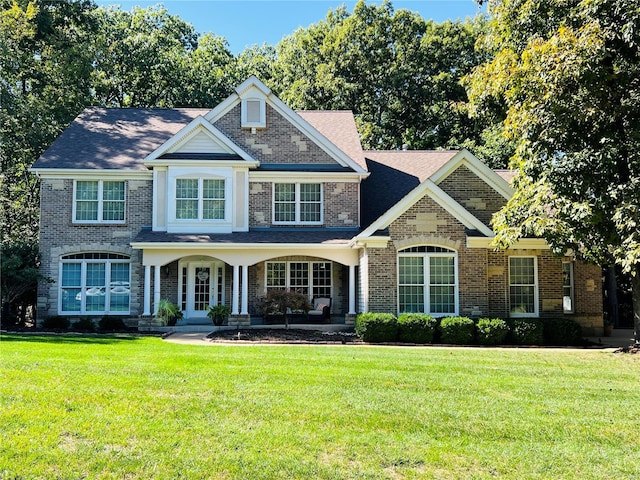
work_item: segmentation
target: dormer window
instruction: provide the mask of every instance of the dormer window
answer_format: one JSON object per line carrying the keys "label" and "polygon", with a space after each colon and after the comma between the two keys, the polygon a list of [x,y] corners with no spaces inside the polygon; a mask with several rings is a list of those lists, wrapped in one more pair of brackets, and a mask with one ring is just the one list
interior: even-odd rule
{"label": "dormer window", "polygon": [[264,99],[256,98],[249,98],[247,99],[243,99],[241,105],[241,127],[249,129],[255,128],[262,129],[266,128],[266,103]]}

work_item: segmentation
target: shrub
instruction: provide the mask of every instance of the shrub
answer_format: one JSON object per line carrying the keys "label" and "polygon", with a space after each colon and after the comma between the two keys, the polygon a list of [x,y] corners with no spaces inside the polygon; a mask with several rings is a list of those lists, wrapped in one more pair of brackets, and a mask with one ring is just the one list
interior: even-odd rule
{"label": "shrub", "polygon": [[476,326],[478,343],[482,345],[498,345],[504,342],[506,337],[509,332],[509,328],[507,324],[504,320],[497,318],[480,318],[477,322]]}
{"label": "shrub", "polygon": [[543,342],[543,327],[542,322],[536,319],[524,318],[514,319],[512,321],[511,335],[514,343],[521,345],[541,345]]}
{"label": "shrub", "polygon": [[439,330],[440,328],[440,337],[442,342],[445,343],[461,345],[467,345],[473,343],[475,332],[475,322],[471,319],[467,317],[446,317],[441,320]]}
{"label": "shrub", "polygon": [[393,314],[383,313],[373,313],[369,312],[360,314],[356,317],[356,323],[355,327],[356,333],[363,341],[372,343],[387,342],[391,342],[395,341],[397,337],[398,327],[397,319]]}
{"label": "shrub", "polygon": [[88,318],[82,318],[75,323],[74,322],[72,326],[74,330],[87,331],[91,332],[95,330],[95,325],[92,319]]}
{"label": "shrub", "polygon": [[437,322],[437,320],[428,314],[420,313],[403,313],[397,318],[398,330],[398,340],[402,342],[407,342],[423,344],[426,343],[432,343]]}
{"label": "shrub", "polygon": [[69,328],[69,319],[66,317],[46,317],[42,322],[42,327],[46,330],[65,330]]}
{"label": "shrub", "polygon": [[556,345],[560,346],[567,345],[573,346],[582,344],[582,328],[575,320],[568,318],[543,319],[543,337],[545,345]]}
{"label": "shrub", "polygon": [[65,330],[69,328],[70,324],[69,319],[65,317],[57,316],[49,317],[44,319],[42,324],[42,328],[46,330]]}
{"label": "shrub", "polygon": [[128,330],[122,318],[117,317],[105,316],[100,319],[99,324],[99,329],[106,331],[117,331]]}

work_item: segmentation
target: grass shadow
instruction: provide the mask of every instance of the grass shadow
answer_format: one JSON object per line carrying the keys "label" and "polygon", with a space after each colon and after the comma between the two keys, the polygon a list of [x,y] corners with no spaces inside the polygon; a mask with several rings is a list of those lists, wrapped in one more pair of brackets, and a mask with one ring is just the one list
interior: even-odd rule
{"label": "grass shadow", "polygon": [[15,333],[0,333],[0,343],[5,342],[51,343],[52,344],[93,344],[106,345],[139,340],[147,335],[109,333],[109,334],[72,333],[66,332],[62,333],[50,332],[24,333]]}

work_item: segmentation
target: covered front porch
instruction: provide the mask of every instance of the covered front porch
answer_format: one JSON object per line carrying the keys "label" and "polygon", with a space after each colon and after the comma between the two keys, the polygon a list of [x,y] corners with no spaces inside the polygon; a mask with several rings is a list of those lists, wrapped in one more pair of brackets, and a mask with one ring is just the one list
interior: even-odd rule
{"label": "covered front porch", "polygon": [[[329,296],[331,300],[331,316],[322,322],[295,313],[289,317],[289,323],[306,327],[312,325],[351,325],[356,316],[356,269],[358,262],[358,252],[345,240],[312,244],[228,242],[236,234],[226,235],[227,242],[198,242],[203,236],[188,235],[190,241],[174,241],[134,242],[132,246],[143,251],[144,280],[143,291],[143,319],[154,319],[161,299],[167,299],[179,306],[182,316],[172,328],[210,329],[214,327],[207,315],[210,305],[228,305],[230,314],[223,327],[274,326],[285,322],[275,322],[265,319],[260,307],[260,300],[270,288],[291,289],[306,294],[311,302],[314,296]],[[162,234],[156,238],[164,240],[173,235]],[[141,328],[151,329],[153,325],[143,326],[141,321]]]}

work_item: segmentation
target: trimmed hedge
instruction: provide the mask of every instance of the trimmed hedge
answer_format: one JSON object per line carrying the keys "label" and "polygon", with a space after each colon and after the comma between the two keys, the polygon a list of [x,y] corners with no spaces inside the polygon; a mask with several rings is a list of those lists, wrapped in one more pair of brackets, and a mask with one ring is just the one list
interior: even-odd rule
{"label": "trimmed hedge", "polygon": [[119,331],[128,330],[122,318],[106,316],[101,318],[98,325],[100,330],[107,331]]}
{"label": "trimmed hedge", "polygon": [[476,326],[478,343],[482,345],[498,345],[503,343],[509,332],[509,328],[506,322],[499,318],[480,318],[477,322]]}
{"label": "trimmed hedge", "polygon": [[398,330],[398,340],[402,342],[424,344],[433,342],[434,334],[438,320],[427,314],[421,313],[403,313],[397,318]]}
{"label": "trimmed hedge", "polygon": [[511,319],[512,324],[511,327],[511,336],[514,343],[521,345],[543,345],[543,324],[539,319],[525,318],[517,318],[515,319]]}
{"label": "trimmed hedge", "polygon": [[398,330],[397,318],[393,314],[383,313],[376,313],[369,312],[360,314],[356,317],[355,328],[356,333],[363,341],[373,343],[388,342],[392,342],[396,341]]}
{"label": "trimmed hedge", "polygon": [[95,325],[92,319],[88,318],[81,318],[76,322],[71,325],[74,330],[92,332],[95,330]]}
{"label": "trimmed hedge", "polygon": [[444,343],[462,345],[468,345],[473,343],[476,329],[474,321],[467,317],[446,317],[441,320],[439,327],[441,341]]}
{"label": "trimmed hedge", "polygon": [[582,328],[575,320],[568,318],[552,318],[548,319],[543,319],[543,337],[545,345],[562,346],[576,346],[582,344]]}
{"label": "trimmed hedge", "polygon": [[70,327],[70,322],[68,318],[60,316],[54,316],[52,317],[48,317],[43,320],[42,324],[42,328],[46,330],[66,330]]}

